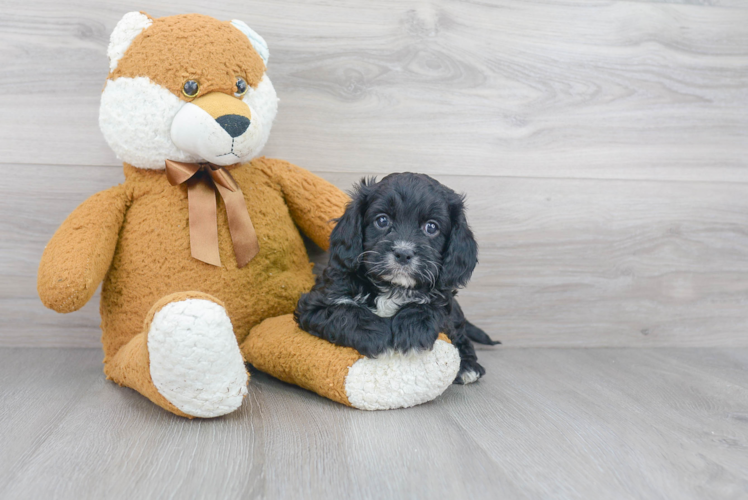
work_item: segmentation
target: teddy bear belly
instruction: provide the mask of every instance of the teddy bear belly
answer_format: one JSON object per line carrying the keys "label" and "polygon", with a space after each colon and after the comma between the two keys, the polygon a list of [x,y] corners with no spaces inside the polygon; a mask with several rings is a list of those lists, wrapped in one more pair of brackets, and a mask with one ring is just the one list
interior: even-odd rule
{"label": "teddy bear belly", "polygon": [[[170,207],[161,207],[159,224],[153,225],[154,206],[150,206],[143,214],[135,203],[128,212],[111,268],[104,282],[101,301],[102,341],[107,358],[113,355],[134,336],[141,332],[146,315],[153,304],[166,295],[177,292],[196,291],[207,293],[222,301],[225,305],[239,342],[245,339],[250,328],[267,318],[293,312],[300,295],[310,289],[315,281],[303,242],[288,212],[274,211],[272,220],[267,220],[259,213],[252,216],[260,244],[260,253],[244,268],[237,268],[226,220],[219,215],[218,232],[222,267],[209,265],[192,258],[189,249],[189,231],[186,217],[172,206],[173,215],[164,218]],[[143,223],[143,219],[150,219],[150,224]]]}

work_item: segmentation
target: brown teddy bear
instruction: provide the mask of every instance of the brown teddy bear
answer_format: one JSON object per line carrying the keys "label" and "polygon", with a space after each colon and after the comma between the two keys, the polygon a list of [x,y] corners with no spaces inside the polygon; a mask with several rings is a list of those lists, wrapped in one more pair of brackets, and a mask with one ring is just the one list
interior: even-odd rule
{"label": "brown teddy bear", "polygon": [[278,377],[348,405],[369,409],[404,407],[434,399],[452,382],[460,364],[456,350],[443,337],[431,351],[415,356],[390,355],[368,360],[352,349],[336,346],[298,330],[290,315],[300,296],[314,285],[312,269],[298,228],[322,248],[327,248],[332,219],[341,216],[349,197],[324,180],[285,161],[257,157],[267,140],[277,109],[277,97],[265,70],[269,54],[265,41],[242,21],[222,22],[196,13],[155,19],[142,12],[127,13],[114,29],[108,49],[110,72],[101,99],[100,126],[108,143],[124,163],[125,182],[88,198],[64,221],[45,249],[38,273],[38,290],[44,305],[59,312],[72,312],[85,305],[103,280],[101,308],[105,372],[109,380],[134,389],[174,414],[190,417],[213,417],[237,410],[248,390],[245,360]]}

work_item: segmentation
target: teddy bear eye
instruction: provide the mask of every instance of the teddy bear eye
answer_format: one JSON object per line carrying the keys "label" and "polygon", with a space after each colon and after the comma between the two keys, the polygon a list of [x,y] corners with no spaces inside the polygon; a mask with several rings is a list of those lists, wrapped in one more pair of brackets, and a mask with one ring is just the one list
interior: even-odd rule
{"label": "teddy bear eye", "polygon": [[247,89],[248,91],[248,86],[246,82],[243,78],[239,77],[237,77],[236,82],[236,91],[234,95],[237,97],[240,97],[247,93]]}
{"label": "teddy bear eye", "polygon": [[197,81],[193,80],[188,80],[183,84],[183,88],[182,90],[183,94],[187,97],[194,97],[198,94],[199,90],[199,85]]}

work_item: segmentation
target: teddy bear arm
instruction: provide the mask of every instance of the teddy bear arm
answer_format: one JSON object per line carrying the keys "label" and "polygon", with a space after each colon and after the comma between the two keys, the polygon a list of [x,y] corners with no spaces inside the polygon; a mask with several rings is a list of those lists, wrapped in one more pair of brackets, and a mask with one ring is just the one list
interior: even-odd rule
{"label": "teddy bear arm", "polygon": [[329,246],[329,238],[334,225],[333,220],[342,216],[350,199],[345,193],[329,182],[317,176],[306,170],[286,162],[279,162],[275,169],[277,179],[280,184],[287,205],[292,217],[301,230],[321,248],[327,250]]}
{"label": "teddy bear arm", "polygon": [[80,309],[91,298],[110,267],[128,204],[128,198],[124,187],[119,185],[91,196],[74,210],[57,230],[44,250],[38,272],[37,288],[40,297],[45,306],[58,312],[65,313]]}

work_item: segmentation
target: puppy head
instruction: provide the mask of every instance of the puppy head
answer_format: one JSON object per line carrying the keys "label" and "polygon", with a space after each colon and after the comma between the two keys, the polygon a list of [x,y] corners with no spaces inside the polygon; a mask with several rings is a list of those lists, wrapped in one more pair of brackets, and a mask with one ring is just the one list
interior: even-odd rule
{"label": "puppy head", "polygon": [[403,173],[390,175],[378,182],[364,179],[353,194],[353,199],[331,234],[331,264],[349,271],[363,270],[373,281],[409,288],[438,288],[442,290],[451,290],[466,285],[477,263],[477,245],[465,218],[463,197],[424,174]]}
{"label": "puppy head", "polygon": [[100,127],[106,140],[120,159],[138,168],[163,169],[166,159],[189,162],[209,162],[224,166],[244,162],[258,155],[267,141],[277,109],[277,96],[265,72],[269,53],[265,41],[240,20],[225,22],[197,14],[181,15],[154,19],[143,13],[131,11],[122,18],[112,33],[108,50],[110,72],[102,95],[100,111]]}

